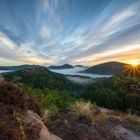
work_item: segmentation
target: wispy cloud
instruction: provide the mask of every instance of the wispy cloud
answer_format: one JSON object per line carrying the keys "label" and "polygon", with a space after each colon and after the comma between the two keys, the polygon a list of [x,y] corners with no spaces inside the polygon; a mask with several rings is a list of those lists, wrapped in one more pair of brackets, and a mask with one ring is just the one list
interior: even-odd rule
{"label": "wispy cloud", "polygon": [[22,4],[18,1],[15,3],[8,3],[9,6],[4,5],[0,6],[0,14],[3,12],[6,18],[2,18],[3,16],[1,16],[0,21],[0,51],[0,57],[9,60],[18,61],[26,63],[48,64],[55,63],[59,64],[64,63],[71,63],[75,64],[78,63],[82,64],[91,65],[101,62],[110,60],[123,61],[124,56],[125,54],[125,59],[130,58],[130,55],[133,51],[133,57],[136,56],[137,58],[140,51],[140,6],[140,1],[106,1],[96,1],[86,0],[88,1],[81,0],[77,1],[73,0],[38,0],[29,3],[25,0]]}
{"label": "wispy cloud", "polygon": [[43,39],[45,39],[50,38],[51,34],[50,28],[47,26],[43,26],[41,29],[40,34]]}
{"label": "wispy cloud", "polygon": [[4,34],[5,33],[0,32],[0,51],[1,49],[0,54],[1,58],[7,59],[15,61],[20,61],[26,63],[42,64],[47,63],[45,64],[49,63],[48,64],[53,62],[54,61],[47,59],[46,61],[46,59],[39,56],[39,53],[38,55],[36,50],[35,52],[34,49],[32,45],[32,44],[25,43],[21,43],[19,48],[17,45],[17,44],[14,43],[9,37]]}
{"label": "wispy cloud", "polygon": [[61,22],[61,18],[59,8],[60,3],[61,5],[65,3],[67,1],[65,0],[61,0],[61,4],[59,0],[42,0],[42,4],[43,12],[46,13],[47,13],[47,14],[50,19],[50,20],[54,20],[52,21],[58,24]]}
{"label": "wispy cloud", "polygon": [[[129,6],[118,12],[118,11],[109,17],[103,22],[96,27],[98,28],[94,28],[93,29],[91,25],[91,30],[87,30],[85,26],[81,27],[79,27],[73,32],[71,34],[64,38],[59,43],[58,47],[62,48],[62,49],[67,57],[63,60],[63,62],[71,60],[70,62],[75,63],[81,63],[86,60],[86,65],[89,62],[93,64],[99,62],[96,60],[101,59],[101,58],[105,60],[105,56],[111,56],[113,55],[122,53],[122,57],[123,57],[123,53],[125,53],[131,49],[131,51],[135,50],[140,48],[140,42],[136,41],[140,39],[140,32],[138,28],[140,27],[140,23],[138,21],[140,18],[138,20],[139,10],[140,7],[136,4]],[[125,46],[126,44],[127,43],[134,43],[129,47],[130,46]],[[60,57],[63,54],[59,51],[58,55],[58,57],[60,53]],[[130,25],[129,22],[133,22]],[[136,46],[138,48],[136,48],[132,46]],[[137,21],[136,23],[133,21]]]}

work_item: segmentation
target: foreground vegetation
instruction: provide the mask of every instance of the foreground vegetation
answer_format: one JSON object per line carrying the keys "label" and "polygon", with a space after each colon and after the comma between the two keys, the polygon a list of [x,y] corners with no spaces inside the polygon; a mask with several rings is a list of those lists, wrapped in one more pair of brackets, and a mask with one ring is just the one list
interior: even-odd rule
{"label": "foreground vegetation", "polygon": [[[19,140],[32,139],[34,140],[39,139],[41,133],[41,129],[47,126],[50,132],[58,136],[64,140],[69,140],[73,139],[74,140],[93,139],[93,137],[98,140],[102,139],[109,140],[115,139],[118,140],[121,138],[125,140],[136,138],[139,139],[140,121],[140,117],[136,116],[137,115],[132,115],[118,111],[109,110],[98,106],[89,101],[85,100],[85,97],[81,98],[70,95],[68,91],[61,91],[56,89],[54,90],[46,88],[40,89],[42,88],[35,88],[23,83],[17,85],[12,83],[16,81],[6,82],[5,79],[0,79],[0,115],[1,113],[0,122],[0,138],[7,139],[11,139],[13,138]],[[48,133],[48,129],[45,129],[46,133]],[[120,132],[123,128],[124,132]],[[37,119],[40,123],[40,126],[37,121]],[[43,125],[42,128],[39,127]],[[47,135],[51,136],[50,134]]]}
{"label": "foreground vegetation", "polygon": [[57,90],[52,90],[46,89],[40,90],[42,89],[35,89],[28,86],[22,86],[22,87],[24,91],[29,97],[34,98],[39,102],[42,108],[42,110],[44,113],[44,118],[45,120],[50,119],[52,119],[58,115],[62,110],[66,110],[70,108],[70,107],[76,100],[76,99],[66,92],[65,91],[61,92]]}
{"label": "foreground vegetation", "polygon": [[[92,83],[88,85],[80,85],[72,82],[66,79],[65,75],[58,74],[51,72],[48,70],[41,70],[31,71],[21,70],[23,71],[18,71],[5,74],[3,76],[9,81],[20,84],[23,88],[28,94],[37,98],[44,108],[48,108],[52,111],[50,116],[55,116],[60,110],[67,109],[75,100],[80,99],[90,101],[100,106],[105,107],[111,109],[119,110],[127,113],[140,115],[140,91],[138,90],[140,86],[140,79],[135,77],[129,77],[124,75],[120,75],[114,76],[110,78],[97,79],[96,82]],[[137,87],[138,88],[133,88],[133,87]]]}

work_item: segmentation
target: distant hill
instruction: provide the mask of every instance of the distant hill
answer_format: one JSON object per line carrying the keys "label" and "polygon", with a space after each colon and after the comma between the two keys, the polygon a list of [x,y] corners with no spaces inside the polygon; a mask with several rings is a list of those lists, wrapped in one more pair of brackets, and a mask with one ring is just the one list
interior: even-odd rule
{"label": "distant hill", "polygon": [[127,66],[130,66],[128,64],[117,62],[108,62],[100,64],[99,64],[91,67],[83,71],[84,72],[88,73],[101,74],[106,74],[110,75],[115,74],[119,74],[124,72]]}
{"label": "distant hill", "polygon": [[47,68],[52,69],[66,69],[73,68],[73,66],[68,64],[63,64],[65,65],[57,66],[50,66]]}
{"label": "distant hill", "polygon": [[74,67],[85,67],[82,65],[74,65]]}
{"label": "distant hill", "polygon": [[59,74],[52,72],[48,70],[18,70],[20,71],[16,71],[5,73],[4,73],[1,75],[9,81],[13,81],[12,82],[25,84],[32,87],[37,88],[41,88],[41,89],[45,88],[52,89],[58,89],[60,90],[67,89],[69,90],[75,85],[77,84],[74,84],[66,78],[63,74]]}
{"label": "distant hill", "polygon": [[47,68],[43,66],[35,65],[22,65],[18,66],[0,66],[0,70],[16,70],[14,71],[21,70],[46,70]]}

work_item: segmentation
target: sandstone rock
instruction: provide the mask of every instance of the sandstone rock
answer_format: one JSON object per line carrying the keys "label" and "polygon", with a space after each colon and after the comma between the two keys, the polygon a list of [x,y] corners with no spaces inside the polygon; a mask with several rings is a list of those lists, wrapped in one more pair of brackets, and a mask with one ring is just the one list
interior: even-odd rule
{"label": "sandstone rock", "polygon": [[0,140],[63,140],[58,137],[50,133],[49,132],[47,128],[44,124],[40,116],[38,115],[41,115],[41,111],[39,103],[35,102],[37,101],[33,99],[26,96],[18,86],[5,82],[1,82],[0,85]]}
{"label": "sandstone rock", "polygon": [[[25,115],[23,115],[23,117],[24,123],[28,125],[26,126],[25,124],[25,126],[29,132],[30,130],[30,128],[32,129],[38,127],[39,129],[39,131],[37,132],[39,136],[38,140],[63,140],[58,137],[50,133],[47,128],[44,124],[42,120],[37,114],[30,110],[29,109]],[[33,127],[29,127],[27,127],[31,125]]]}

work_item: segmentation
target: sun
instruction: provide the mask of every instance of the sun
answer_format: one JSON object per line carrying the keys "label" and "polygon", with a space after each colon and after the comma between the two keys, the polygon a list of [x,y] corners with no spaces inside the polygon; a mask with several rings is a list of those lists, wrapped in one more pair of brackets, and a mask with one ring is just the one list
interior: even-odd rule
{"label": "sun", "polygon": [[139,60],[129,60],[128,63],[135,67],[139,65],[140,65],[140,64]]}
{"label": "sun", "polygon": [[140,75],[140,60],[136,59],[132,59],[134,60],[129,60],[125,63],[129,64],[125,66],[124,73],[128,74],[128,76],[132,76],[135,77],[139,75]]}

